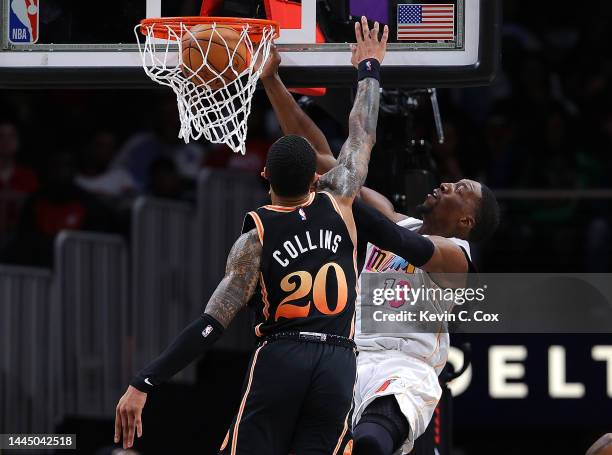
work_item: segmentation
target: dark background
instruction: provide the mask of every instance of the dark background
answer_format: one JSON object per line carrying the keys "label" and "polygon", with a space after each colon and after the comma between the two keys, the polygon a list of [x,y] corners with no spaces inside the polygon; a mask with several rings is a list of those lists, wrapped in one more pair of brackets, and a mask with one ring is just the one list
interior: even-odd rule
{"label": "dark background", "polygon": [[[503,63],[495,83],[489,87],[439,90],[447,142],[443,145],[436,144],[432,113],[425,97],[411,119],[414,133],[406,137],[402,120],[383,118],[368,184],[392,197],[412,189],[400,183],[402,174],[417,166],[428,169],[437,181],[453,181],[465,177],[480,180],[497,191],[503,213],[502,225],[492,240],[473,251],[479,269],[489,272],[611,272],[611,207],[609,197],[567,197],[567,191],[612,189],[612,54],[609,49],[609,31],[612,24],[612,2],[598,1],[574,5],[550,1],[508,0],[504,2]],[[226,149],[203,143],[187,151],[175,137],[177,129],[173,96],[161,90],[100,91],[72,90],[30,90],[0,92],[0,149],[4,152],[15,127],[19,138],[16,159],[24,174],[23,203],[4,213],[0,233],[0,262],[24,265],[51,266],[52,253],[39,254],[52,242],[56,227],[39,226],[31,208],[39,198],[69,197],[80,201],[88,215],[79,228],[125,234],[129,231],[129,203],[139,193],[194,202],[194,168],[229,168],[252,173],[260,172],[267,147],[280,135],[263,92],[257,92],[250,124],[247,160],[241,162]],[[590,359],[591,346],[612,343],[609,336],[489,336],[467,337],[474,349],[472,387],[455,401],[454,438],[457,447],[467,454],[582,453],[602,433],[612,431],[612,403],[605,390],[605,364]],[[136,445],[145,453],[214,453],[237,406],[248,354],[213,352],[200,362],[196,386],[171,384],[149,398],[144,417],[145,438]],[[526,345],[529,353],[525,369],[531,394],[524,400],[490,400],[487,394],[487,354],[490,344]],[[568,380],[583,382],[588,392],[583,400],[554,400],[547,396],[546,350],[555,343],[568,348]],[[92,453],[112,441],[112,421],[92,421],[75,416],[67,419],[57,432],[79,433],[79,453]],[[122,166],[130,173],[140,172],[127,187],[87,193],[82,186],[53,187],[52,182],[71,180],[76,174],[92,180]],[[339,122],[314,100],[306,108],[325,132],[336,153],[346,136],[346,122]],[[132,144],[145,132],[153,134],[146,166],[118,164],[118,155],[139,156]],[[406,148],[410,140],[423,138],[434,145],[424,151]],[[347,90],[331,93],[339,99],[347,98]],[[527,189],[537,190],[526,196],[512,191]],[[43,250],[30,251],[33,241]],[[0,192],[12,190],[0,183]],[[193,160],[184,166],[184,155]]]}

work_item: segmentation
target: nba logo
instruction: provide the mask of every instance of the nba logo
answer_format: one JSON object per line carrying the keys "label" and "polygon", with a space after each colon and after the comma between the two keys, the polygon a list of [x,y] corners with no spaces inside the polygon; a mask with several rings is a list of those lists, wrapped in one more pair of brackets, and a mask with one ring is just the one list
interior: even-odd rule
{"label": "nba logo", "polygon": [[32,44],[37,42],[39,30],[39,15],[38,0],[10,0],[9,25],[9,42],[17,44]]}
{"label": "nba logo", "polygon": [[301,207],[298,212],[300,216],[303,221],[306,221],[307,218],[305,213],[303,209]]}

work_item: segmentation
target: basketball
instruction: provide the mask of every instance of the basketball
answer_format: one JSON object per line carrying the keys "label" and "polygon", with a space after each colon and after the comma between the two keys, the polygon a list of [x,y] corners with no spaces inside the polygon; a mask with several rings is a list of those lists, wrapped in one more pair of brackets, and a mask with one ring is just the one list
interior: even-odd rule
{"label": "basketball", "polygon": [[[183,64],[182,71],[184,76],[189,78],[196,85],[208,84],[212,89],[219,89],[235,80],[237,76],[248,67],[250,59],[247,46],[241,38],[241,33],[233,28],[226,26],[218,26],[214,27],[210,24],[200,24],[191,28],[189,33],[185,33],[182,39],[182,58]],[[206,56],[206,65],[203,64]]]}

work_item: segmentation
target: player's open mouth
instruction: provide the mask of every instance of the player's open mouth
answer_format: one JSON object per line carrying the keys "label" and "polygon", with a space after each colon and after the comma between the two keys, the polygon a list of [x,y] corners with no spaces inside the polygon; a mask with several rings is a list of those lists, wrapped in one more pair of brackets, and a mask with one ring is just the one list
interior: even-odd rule
{"label": "player's open mouth", "polygon": [[438,189],[437,188],[433,190],[432,193],[428,194],[426,198],[426,202],[428,200],[436,201],[437,202],[440,198],[440,194]]}

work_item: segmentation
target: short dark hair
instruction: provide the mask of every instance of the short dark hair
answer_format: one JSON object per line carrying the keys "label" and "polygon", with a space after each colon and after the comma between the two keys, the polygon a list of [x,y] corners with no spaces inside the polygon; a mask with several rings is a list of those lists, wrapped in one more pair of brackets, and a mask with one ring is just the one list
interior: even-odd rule
{"label": "short dark hair", "polygon": [[491,237],[498,227],[500,222],[500,210],[499,205],[493,192],[485,185],[481,183],[481,200],[476,210],[475,223],[469,235],[469,241],[474,243],[483,241]]}
{"label": "short dark hair", "polygon": [[294,135],[289,135],[281,138],[272,145],[268,153],[266,163],[266,167],[270,184],[273,190],[277,195],[285,197],[293,197],[303,195],[308,193],[312,179],[316,171],[316,154],[309,142],[302,137]]}

